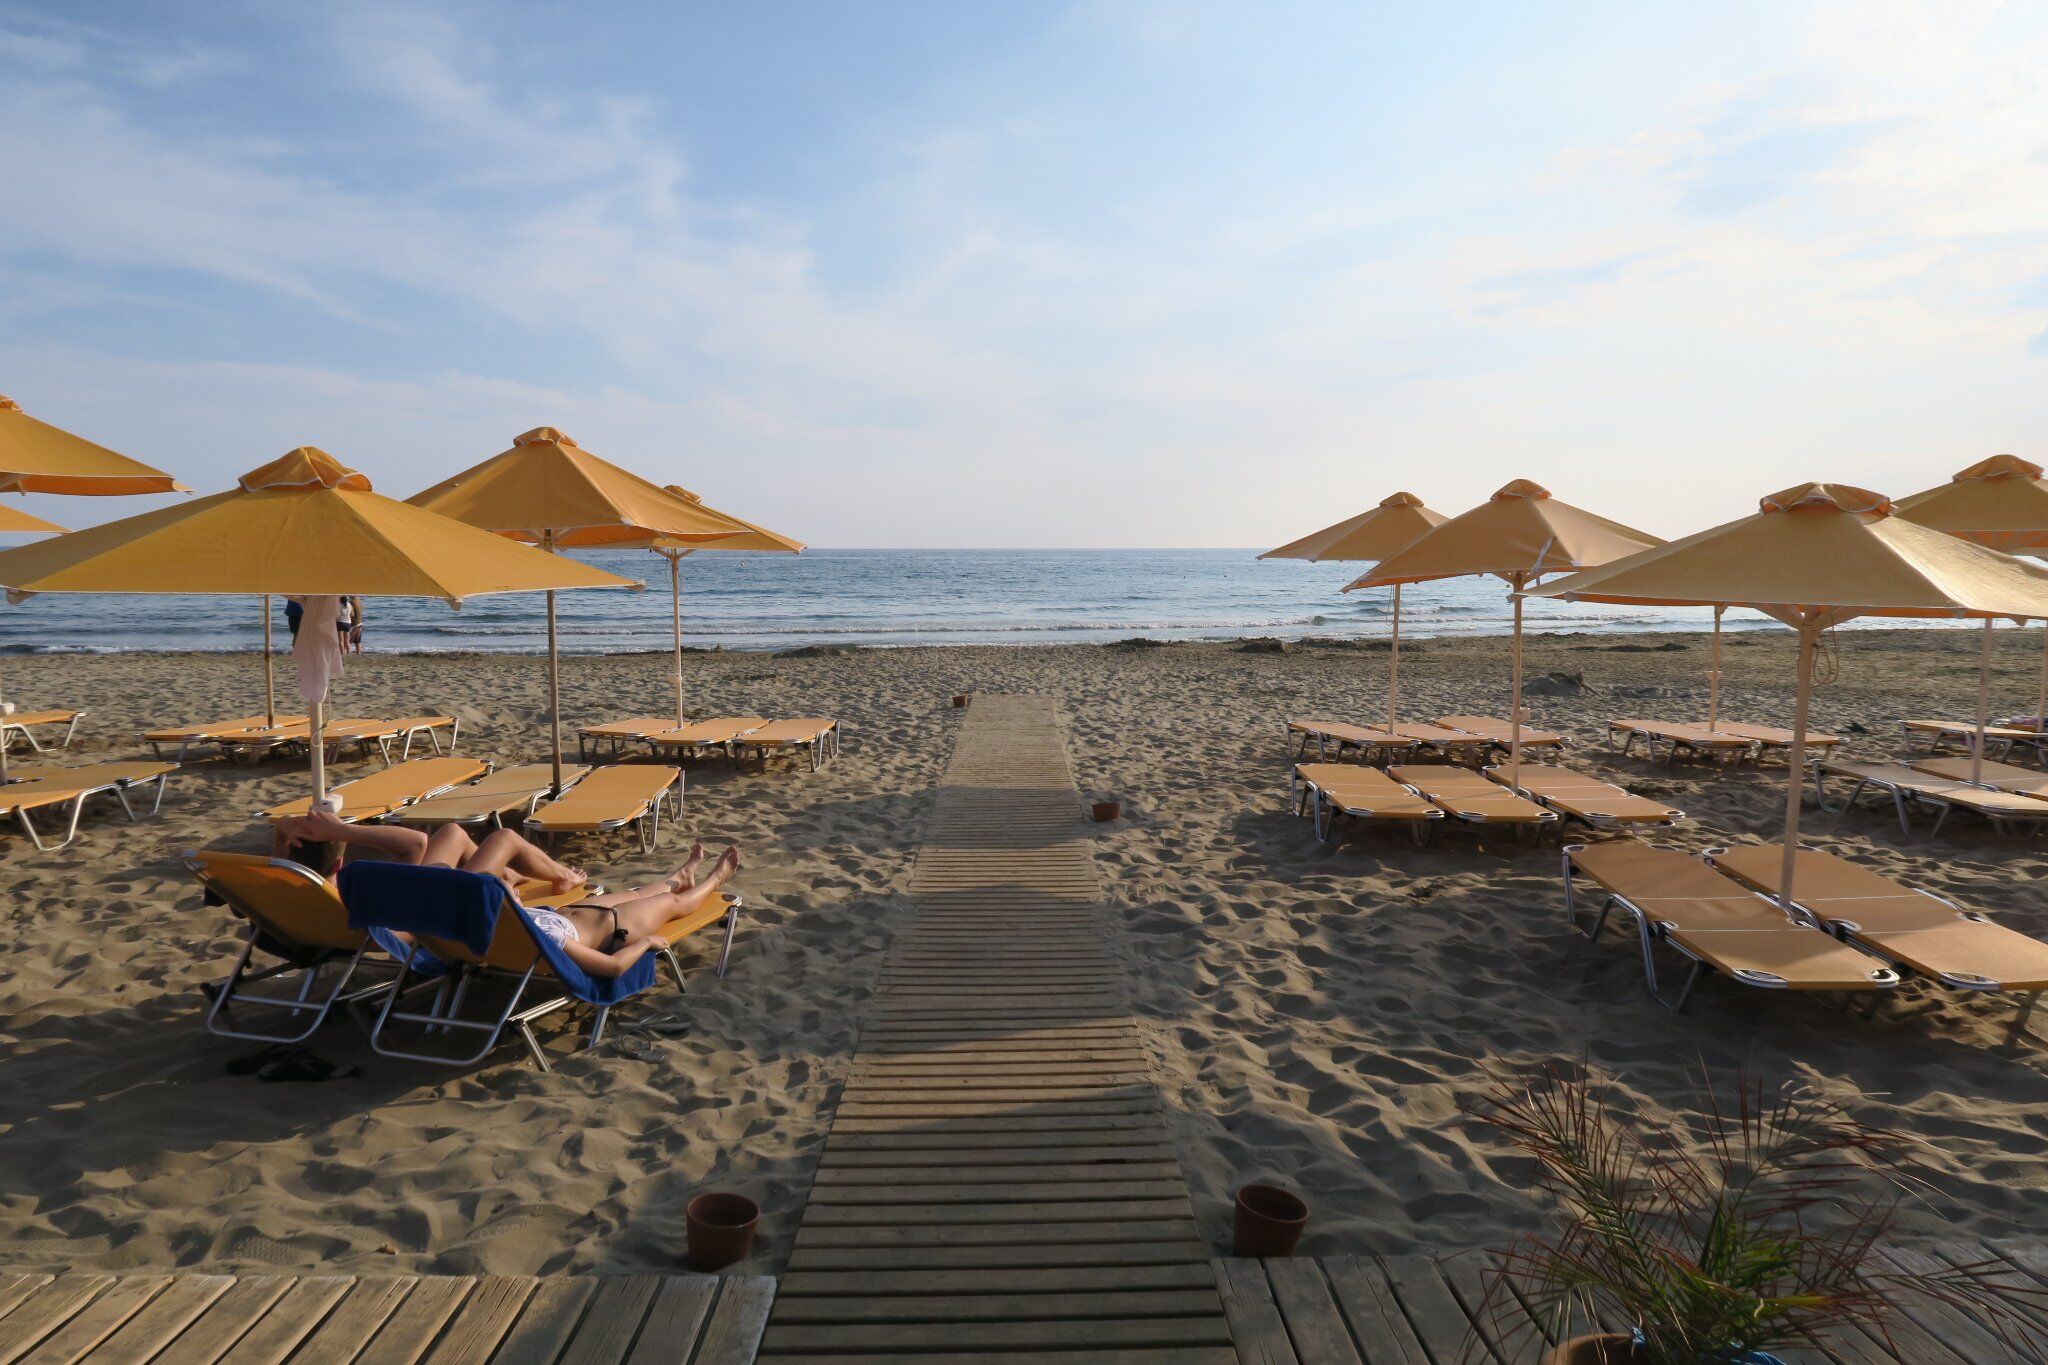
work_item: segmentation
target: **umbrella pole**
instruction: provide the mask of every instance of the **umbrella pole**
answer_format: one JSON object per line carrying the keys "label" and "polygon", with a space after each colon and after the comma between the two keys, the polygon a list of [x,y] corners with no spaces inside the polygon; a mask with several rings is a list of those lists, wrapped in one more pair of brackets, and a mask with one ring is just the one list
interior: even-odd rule
{"label": "umbrella pole", "polygon": [[311,770],[313,789],[313,801],[316,805],[326,797],[325,744],[326,703],[324,697],[312,703],[311,727],[309,735],[311,755]]}
{"label": "umbrella pole", "polygon": [[1808,728],[1817,628],[1812,621],[1802,618],[1799,628],[1799,648],[1793,737],[1789,758],[1788,792],[1781,868],[1779,904],[1788,909],[1793,904],[1796,858],[1803,793]]}
{"label": "umbrella pole", "polygon": [[[562,762],[560,684],[556,592],[551,589],[546,592],[546,618],[548,641],[548,663],[550,734],[550,758],[552,771],[551,796],[559,797],[565,788]],[[549,553],[555,553],[554,531],[543,531],[542,548]]]}
{"label": "umbrella pole", "polygon": [[2037,705],[2034,715],[2034,729],[2048,731],[2048,620],[2043,620],[2044,636],[2043,661],[2040,688],[2037,698]]}
{"label": "umbrella pole", "polygon": [[1717,729],[1718,711],[1718,693],[1721,674],[1722,618],[1726,607],[1717,605],[1713,610],[1713,633],[1711,658],[1708,731],[1712,732]]}
{"label": "umbrella pole", "polygon": [[1519,768],[1521,753],[1522,707],[1522,630],[1524,603],[1520,595],[1525,581],[1524,576],[1518,574],[1512,580],[1513,624],[1513,641],[1511,674],[1512,706],[1510,718],[1511,737],[1510,752],[1510,790],[1519,790]]}
{"label": "umbrella pole", "polygon": [[271,595],[265,594],[262,598],[263,654],[266,698],[266,726],[274,727],[276,723],[274,692],[272,633],[272,612]]}
{"label": "umbrella pole", "polygon": [[1388,731],[1392,734],[1397,723],[1398,665],[1400,643],[1401,585],[1395,584],[1393,590],[1393,608],[1390,653],[1388,707]]}
{"label": "umbrella pole", "polygon": [[1973,784],[1981,782],[1988,721],[1989,695],[1989,677],[1992,654],[1994,618],[1985,617],[1980,656],[1980,675],[1976,711],[1976,725],[1972,750],[1973,759],[1971,780]]}
{"label": "umbrella pole", "polygon": [[682,729],[686,724],[684,701],[682,630],[680,604],[680,552],[667,552],[671,570],[673,630],[674,636],[674,667],[676,691],[676,705],[677,727]]}

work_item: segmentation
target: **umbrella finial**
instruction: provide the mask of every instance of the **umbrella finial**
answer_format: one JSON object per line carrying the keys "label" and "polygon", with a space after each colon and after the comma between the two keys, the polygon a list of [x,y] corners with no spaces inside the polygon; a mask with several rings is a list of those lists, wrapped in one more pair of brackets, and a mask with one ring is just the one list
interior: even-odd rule
{"label": "umbrella finial", "polygon": [[1536,500],[1548,499],[1553,496],[1547,489],[1530,480],[1516,479],[1503,486],[1493,494],[1491,500],[1498,501],[1520,498]]}
{"label": "umbrella finial", "polygon": [[373,488],[368,477],[345,465],[316,446],[300,446],[281,457],[242,476],[239,482],[244,490],[323,488],[367,492]]}
{"label": "umbrella finial", "polygon": [[515,447],[537,444],[549,443],[569,447],[577,447],[575,440],[559,429],[549,426],[541,426],[530,430],[516,437],[513,443]]}
{"label": "umbrella finial", "polygon": [[1809,481],[1761,498],[1759,505],[1762,512],[1784,512],[1803,509],[1824,509],[1854,514],[1892,515],[1891,501],[1883,494],[1847,485]]}
{"label": "umbrella finial", "polygon": [[1957,483],[1975,480],[1990,480],[2016,478],[2031,481],[2042,479],[2044,471],[2042,466],[2009,454],[1999,454],[1972,465],[1956,473],[1951,480]]}
{"label": "umbrella finial", "polygon": [[0,394],[0,410],[19,412],[23,410],[17,401]]}
{"label": "umbrella finial", "polygon": [[1383,508],[1412,507],[1418,507],[1423,506],[1422,500],[1415,495],[1405,491],[1399,491],[1382,500],[1378,505]]}

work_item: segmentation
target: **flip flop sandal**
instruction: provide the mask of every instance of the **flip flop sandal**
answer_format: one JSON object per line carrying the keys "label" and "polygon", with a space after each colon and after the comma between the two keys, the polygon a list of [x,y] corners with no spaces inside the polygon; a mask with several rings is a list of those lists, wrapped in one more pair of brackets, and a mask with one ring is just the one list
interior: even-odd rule
{"label": "flip flop sandal", "polygon": [[294,1045],[272,1044],[252,1053],[233,1058],[226,1062],[224,1069],[231,1075],[251,1075],[299,1050]]}
{"label": "flip flop sandal", "polygon": [[339,1066],[307,1050],[300,1049],[274,1061],[258,1070],[256,1074],[260,1081],[273,1083],[316,1082],[350,1078],[360,1073],[360,1067],[353,1065]]}

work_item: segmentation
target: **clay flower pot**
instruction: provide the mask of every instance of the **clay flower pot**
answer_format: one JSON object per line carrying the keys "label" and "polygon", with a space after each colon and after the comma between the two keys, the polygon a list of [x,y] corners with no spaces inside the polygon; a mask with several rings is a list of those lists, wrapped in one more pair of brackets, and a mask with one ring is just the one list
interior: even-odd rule
{"label": "clay flower pot", "polygon": [[966,694],[957,694],[952,697],[951,702],[952,706],[956,708],[964,708],[968,706],[970,697]]}
{"label": "clay flower pot", "polygon": [[694,1196],[686,1207],[687,1263],[690,1269],[701,1272],[712,1272],[743,1260],[750,1254],[760,1214],[759,1205],[739,1193],[712,1192]]}
{"label": "clay flower pot", "polygon": [[1647,1357],[1630,1334],[1602,1333],[1571,1338],[1553,1347],[1544,1357],[1544,1365],[1636,1365]]}
{"label": "clay flower pot", "polygon": [[1115,800],[1094,802],[1092,806],[1092,817],[1097,822],[1111,822],[1119,818],[1121,811],[1120,802]]}
{"label": "clay flower pot", "polygon": [[1275,1186],[1250,1184],[1239,1189],[1235,1196],[1233,1255],[1242,1258],[1269,1258],[1291,1256],[1304,1230],[1308,1219],[1308,1207],[1297,1195]]}

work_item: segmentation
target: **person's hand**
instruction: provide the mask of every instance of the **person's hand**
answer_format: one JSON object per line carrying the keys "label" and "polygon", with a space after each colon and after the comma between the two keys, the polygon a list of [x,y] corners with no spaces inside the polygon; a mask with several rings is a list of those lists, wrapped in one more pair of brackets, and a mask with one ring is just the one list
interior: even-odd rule
{"label": "person's hand", "polygon": [[644,952],[657,951],[666,946],[666,940],[659,933],[649,933],[638,940],[636,945]]}
{"label": "person's hand", "polygon": [[327,842],[342,838],[348,833],[350,826],[328,807],[316,803],[306,816],[300,817],[303,833],[300,837],[322,842]]}

